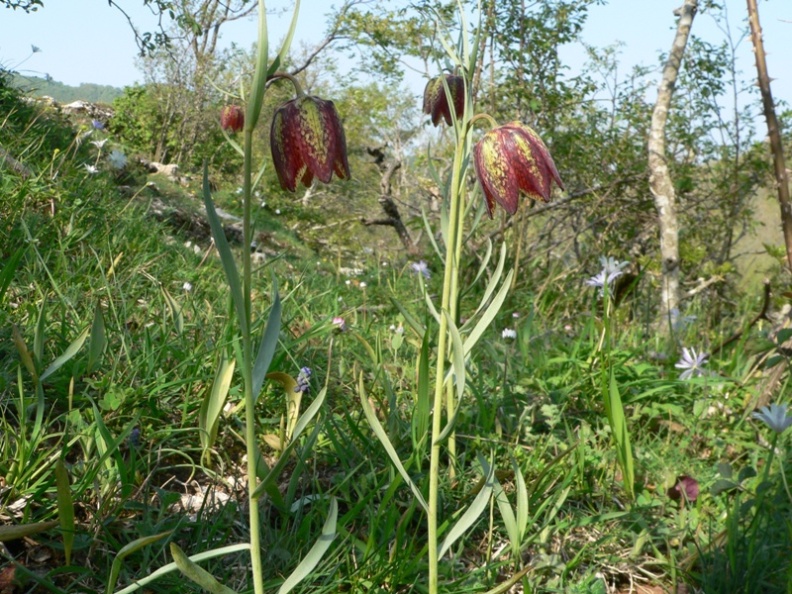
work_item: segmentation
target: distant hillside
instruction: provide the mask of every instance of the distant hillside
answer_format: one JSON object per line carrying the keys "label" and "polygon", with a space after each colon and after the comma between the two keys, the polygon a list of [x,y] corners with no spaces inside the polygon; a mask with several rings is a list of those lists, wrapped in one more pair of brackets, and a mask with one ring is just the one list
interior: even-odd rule
{"label": "distant hillside", "polygon": [[14,74],[12,80],[12,85],[21,89],[27,94],[38,97],[45,96],[51,97],[60,103],[69,103],[77,100],[81,100],[93,103],[104,103],[109,104],[123,93],[122,89],[110,86],[87,83],[83,83],[76,87],[67,85],[57,81],[33,76],[25,76]]}

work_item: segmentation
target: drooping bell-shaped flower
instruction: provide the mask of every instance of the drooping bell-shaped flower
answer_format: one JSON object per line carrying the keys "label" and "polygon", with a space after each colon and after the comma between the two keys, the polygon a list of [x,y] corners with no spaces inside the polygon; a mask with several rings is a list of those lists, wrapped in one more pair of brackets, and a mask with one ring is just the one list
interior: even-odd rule
{"label": "drooping bell-shaped flower", "polygon": [[238,132],[244,128],[244,111],[239,105],[227,105],[221,111],[220,120],[222,129],[228,132]]}
{"label": "drooping bell-shaped flower", "polygon": [[276,110],[272,121],[270,139],[271,149],[274,166],[282,188],[294,192],[299,181],[306,187],[310,187],[314,177],[325,183],[329,183],[334,172],[341,179],[349,179],[351,176],[347,157],[345,136],[340,118],[332,101],[324,100],[311,96],[302,96],[284,103]]}
{"label": "drooping bell-shaped flower", "polygon": [[496,202],[510,215],[514,215],[518,207],[520,192],[535,200],[549,201],[551,193],[551,185],[554,180],[559,187],[564,187],[549,151],[539,136],[529,127],[518,121],[513,122],[494,128],[485,134],[476,144],[473,149],[474,163],[477,177],[484,194],[489,215],[492,217]]}
{"label": "drooping bell-shaped flower", "polygon": [[439,126],[441,116],[448,126],[452,124],[451,110],[443,83],[445,78],[451,96],[456,117],[461,118],[463,114],[465,101],[464,80],[461,76],[447,74],[431,79],[427,84],[424,91],[423,108],[423,113],[430,115],[434,126]]}

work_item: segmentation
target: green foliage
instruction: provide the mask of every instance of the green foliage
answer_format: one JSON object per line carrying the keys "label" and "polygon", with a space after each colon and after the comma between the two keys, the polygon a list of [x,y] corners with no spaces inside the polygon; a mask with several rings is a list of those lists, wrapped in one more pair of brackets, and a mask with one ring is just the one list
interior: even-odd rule
{"label": "green foliage", "polygon": [[12,84],[30,96],[41,97],[48,96],[60,103],[68,103],[79,100],[96,103],[110,104],[123,93],[122,89],[106,85],[101,85],[90,83],[82,83],[75,87],[47,78],[15,74],[12,78]]}

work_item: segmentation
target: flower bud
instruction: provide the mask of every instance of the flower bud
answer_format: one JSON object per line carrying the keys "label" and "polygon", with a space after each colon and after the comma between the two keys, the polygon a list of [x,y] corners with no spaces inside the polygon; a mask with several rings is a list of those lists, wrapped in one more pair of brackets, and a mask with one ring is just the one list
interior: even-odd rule
{"label": "flower bud", "polygon": [[509,215],[514,215],[517,209],[519,196],[521,192],[534,200],[548,201],[551,194],[551,185],[554,180],[563,190],[563,185],[550,153],[540,137],[530,128],[517,121],[490,130],[473,148],[474,164],[478,180],[485,196],[488,213],[492,218],[495,203],[501,205]]}
{"label": "flower bud", "polygon": [[220,120],[222,129],[228,132],[236,133],[243,129],[244,125],[244,111],[239,105],[227,105],[221,111]]}
{"label": "flower bud", "polygon": [[438,126],[442,115],[447,125],[452,125],[452,117],[443,81],[445,79],[451,96],[456,117],[461,118],[463,114],[465,97],[464,80],[461,76],[448,74],[431,79],[427,84],[424,92],[423,113],[430,115],[434,126]]}
{"label": "flower bud", "polygon": [[298,180],[307,188],[312,184],[314,177],[325,183],[329,183],[334,172],[341,179],[349,179],[351,176],[347,157],[345,136],[340,118],[332,101],[328,101],[312,96],[302,96],[285,103],[276,110],[272,120],[270,140],[273,163],[282,189],[295,192]]}

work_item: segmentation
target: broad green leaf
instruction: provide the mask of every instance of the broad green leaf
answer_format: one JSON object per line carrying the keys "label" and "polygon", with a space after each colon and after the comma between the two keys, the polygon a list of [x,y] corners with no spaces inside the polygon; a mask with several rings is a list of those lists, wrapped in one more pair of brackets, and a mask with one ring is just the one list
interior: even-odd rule
{"label": "broad green leaf", "polygon": [[[144,587],[165,575],[178,569],[174,561],[156,570],[144,578],[137,579],[135,583],[118,591],[114,594],[130,594]],[[231,554],[251,549],[249,543],[241,543],[207,551],[189,556],[188,559],[193,562],[198,562],[217,557]]]}
{"label": "broad green leaf", "polygon": [[87,368],[87,373],[93,371],[95,366],[103,354],[107,344],[106,335],[106,330],[101,305],[97,303],[94,314],[93,322],[91,328],[89,347],[89,354]]}
{"label": "broad green leaf", "polygon": [[199,435],[204,456],[206,456],[215,443],[219,426],[219,420],[224,407],[233,377],[236,362],[234,358],[230,358],[223,352],[212,386],[203,399],[199,413]]}
{"label": "broad green leaf", "polygon": [[235,591],[223,585],[213,576],[190,559],[175,542],[170,542],[170,551],[176,565],[183,575],[198,585],[212,594],[236,594]]}
{"label": "broad green leaf", "polygon": [[74,512],[74,507],[72,499],[68,474],[62,458],[58,458],[55,470],[57,498],[58,515],[63,538],[64,553],[66,565],[71,565],[71,556],[75,533]]}
{"label": "broad green leaf", "polygon": [[467,356],[497,315],[510,290],[514,271],[512,268],[507,275],[500,289],[490,305],[484,311],[483,315],[476,324],[474,328],[464,341],[464,350],[465,356]]}
{"label": "broad green leaf", "polygon": [[333,497],[330,502],[330,509],[320,536],[313,546],[295,569],[284,582],[278,591],[278,594],[287,594],[308,577],[318,564],[330,546],[336,535],[336,529],[338,510],[337,500]]}
{"label": "broad green leaf", "polygon": [[282,307],[277,285],[274,277],[272,283],[273,301],[268,318],[256,356],[252,374],[252,392],[255,403],[263,386],[263,382],[271,363],[277,346],[280,333]]}
{"label": "broad green leaf", "polygon": [[43,381],[48,377],[54,373],[77,354],[88,336],[91,329],[86,327],[72,342],[60,356],[56,358],[42,374],[39,381]]}
{"label": "broad green leaf", "polygon": [[208,165],[204,162],[203,179],[203,199],[211,230],[226,276],[242,334],[246,335],[248,331],[248,322],[242,288],[233,254],[212,201],[208,175]]}
{"label": "broad green leaf", "polygon": [[382,426],[379,421],[366,396],[362,371],[359,378],[359,393],[361,402],[366,419],[399,473],[409,486],[417,500],[428,514],[428,506],[423,496],[418,487],[412,480],[403,465],[396,451]]}
{"label": "broad green leaf", "polygon": [[478,493],[469,507],[459,519],[452,527],[440,547],[438,554],[438,558],[442,558],[451,546],[473,526],[478,520],[483,511],[487,508],[489,500],[494,488],[494,467],[482,460],[482,465],[487,477],[484,486]]}
{"label": "broad green leaf", "polygon": [[139,538],[125,545],[117,554],[113,561],[106,589],[106,594],[112,594],[123,566],[123,561],[128,555],[137,551],[169,535],[174,531],[170,530],[157,534]]}
{"label": "broad green leaf", "polygon": [[29,536],[53,528],[60,523],[56,520],[31,524],[15,525],[8,525],[0,526],[0,542],[7,542]]}

